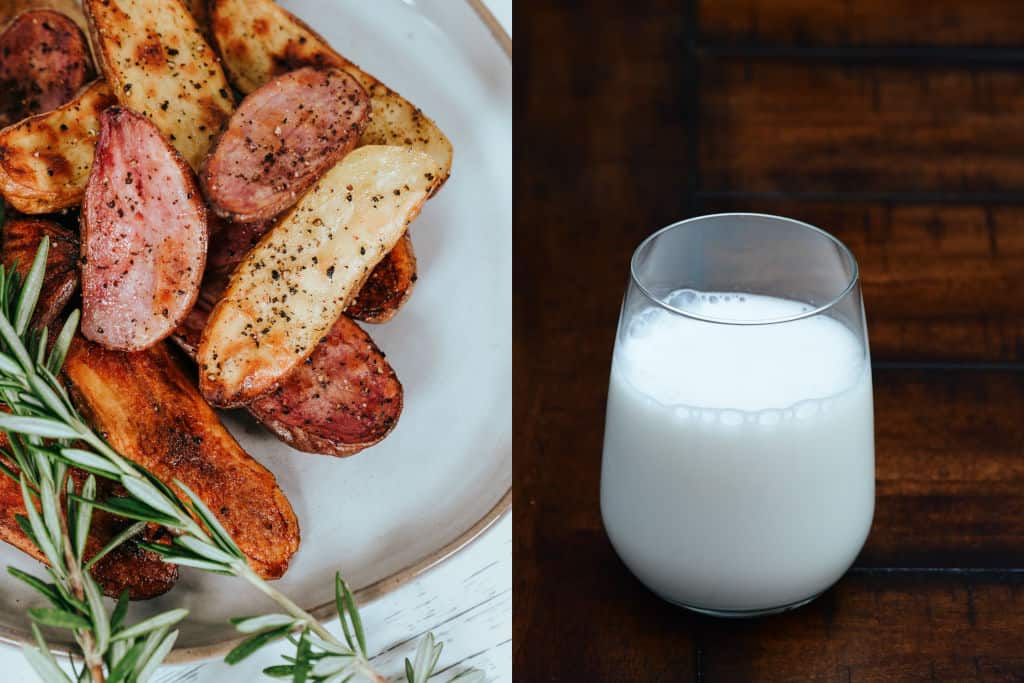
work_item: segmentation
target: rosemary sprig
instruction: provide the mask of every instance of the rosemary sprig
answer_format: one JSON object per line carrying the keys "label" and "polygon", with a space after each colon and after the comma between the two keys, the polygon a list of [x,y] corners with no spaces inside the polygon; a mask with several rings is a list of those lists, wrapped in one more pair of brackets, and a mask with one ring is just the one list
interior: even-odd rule
{"label": "rosemary sprig", "polygon": [[[50,240],[44,238],[24,282],[0,265],[0,402],[9,412],[0,414],[0,431],[7,433],[10,447],[0,470],[20,482],[28,515],[18,522],[47,559],[52,584],[10,568],[9,572],[47,598],[53,608],[29,610],[38,647],[26,646],[24,655],[47,683],[71,681],[55,661],[38,625],[71,630],[85,665],[76,675],[77,681],[114,682],[146,681],[172,649],[178,632],[170,630],[187,615],[187,610],[171,610],[130,626],[125,623],[128,596],[123,594],[112,613],[108,614],[98,586],[88,571],[99,558],[153,522],[168,529],[174,538],[168,546],[140,541],[136,544],[176,564],[243,579],[274,601],[283,612],[231,620],[239,631],[250,636],[226,656],[227,663],[236,664],[271,642],[287,637],[295,646],[294,656],[284,658],[287,664],[266,669],[267,676],[289,678],[298,683],[337,683],[360,677],[378,683],[385,680],[371,665],[362,624],[352,592],[338,574],[335,579],[336,599],[344,641],[332,635],[316,619],[250,569],[245,556],[202,500],[179,480],[172,483],[185,494],[183,499],[149,471],[124,458],[86,424],[57,378],[78,324],[78,311],[73,312],[49,350],[46,330],[37,333],[28,328],[41,290]],[[97,508],[137,522],[87,561],[83,555],[93,512]],[[405,661],[408,683],[425,683],[433,673],[441,648],[428,633],[413,662]],[[118,482],[129,494],[125,497],[97,500],[96,476]],[[482,681],[482,672],[468,671],[451,680],[463,683]],[[89,474],[80,485],[71,474],[72,467]]]}

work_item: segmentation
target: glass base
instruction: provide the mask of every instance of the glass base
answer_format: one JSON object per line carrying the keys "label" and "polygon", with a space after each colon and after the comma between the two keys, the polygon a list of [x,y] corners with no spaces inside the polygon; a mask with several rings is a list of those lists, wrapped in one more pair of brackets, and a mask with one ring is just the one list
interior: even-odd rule
{"label": "glass base", "polygon": [[782,606],[770,608],[749,610],[724,610],[701,607],[683,603],[661,596],[665,600],[672,604],[697,613],[714,617],[734,619],[750,618],[773,615],[797,609],[811,602],[822,594],[818,593],[808,598]]}

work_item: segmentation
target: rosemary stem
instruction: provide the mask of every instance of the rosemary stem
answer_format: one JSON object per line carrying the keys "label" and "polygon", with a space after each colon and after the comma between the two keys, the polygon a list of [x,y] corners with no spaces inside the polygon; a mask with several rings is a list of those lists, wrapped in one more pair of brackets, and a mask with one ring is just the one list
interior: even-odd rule
{"label": "rosemary stem", "polygon": [[[58,509],[58,515],[62,538],[62,543],[65,560],[68,570],[68,582],[74,596],[80,600],[85,601],[84,581],[81,564],[75,556],[68,526],[66,512],[62,509]],[[95,642],[92,631],[88,629],[78,630],[86,664],[89,670],[92,683],[104,683],[105,677],[102,658],[95,650]],[[57,504],[60,508],[62,496],[58,493]],[[63,481],[60,490],[65,490]],[[65,479],[70,475],[66,474]]]}
{"label": "rosemary stem", "polygon": [[256,588],[269,597],[290,615],[301,621],[318,636],[326,641],[344,647],[346,646],[342,643],[320,624],[320,622],[282,593],[276,589],[246,565],[240,562],[234,568],[237,576],[243,578]]}
{"label": "rosemary stem", "polygon": [[[274,601],[291,616],[302,622],[310,630],[324,640],[341,648],[348,647],[332,634],[312,615],[305,611],[285,595],[272,586],[244,563],[240,563],[233,568],[237,576],[243,578]],[[369,662],[361,652],[356,651],[353,664],[357,671],[375,683],[386,683],[386,679],[373,669]]]}

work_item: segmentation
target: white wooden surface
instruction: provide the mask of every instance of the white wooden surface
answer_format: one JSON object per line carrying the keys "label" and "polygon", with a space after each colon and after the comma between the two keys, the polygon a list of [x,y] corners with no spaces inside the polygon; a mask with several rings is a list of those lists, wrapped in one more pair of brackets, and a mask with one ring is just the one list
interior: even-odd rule
{"label": "white wooden surface", "polygon": [[[512,683],[512,516],[508,512],[496,525],[460,553],[416,580],[361,609],[370,649],[380,654],[373,660],[379,671],[394,681],[403,680],[403,659],[412,655],[421,635],[431,630],[445,647],[439,663],[437,681],[443,683],[458,672],[470,667],[483,669],[492,683]],[[260,680],[261,669],[282,662],[278,657],[288,649],[278,644],[234,667],[219,662],[164,668],[155,676],[155,683],[217,683]],[[17,649],[0,645],[0,679],[5,683],[31,682],[37,680]],[[512,33],[512,0],[484,0],[508,31]],[[332,632],[339,633],[336,622],[330,626]]]}

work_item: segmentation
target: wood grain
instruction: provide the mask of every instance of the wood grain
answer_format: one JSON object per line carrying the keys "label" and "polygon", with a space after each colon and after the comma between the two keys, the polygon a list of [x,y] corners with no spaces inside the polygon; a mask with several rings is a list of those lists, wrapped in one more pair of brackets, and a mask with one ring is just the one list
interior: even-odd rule
{"label": "wood grain", "polygon": [[873,567],[978,568],[1012,569],[1024,566],[1024,430],[1024,372],[971,370],[894,370],[875,371],[876,455],[876,513],[871,535],[856,565]]}
{"label": "wood grain", "polygon": [[807,60],[760,60],[737,58],[701,62],[700,141],[700,190],[806,193],[863,193],[928,195],[945,200],[952,193],[984,195],[1024,191],[1024,165],[1020,164],[1024,131],[1024,71],[1006,68],[917,66],[887,66],[879,63],[829,65]]}
{"label": "wood grain", "polygon": [[784,682],[827,681],[963,681],[1010,682],[1024,679],[1024,664],[1020,636],[1024,620],[1024,578],[1020,574],[944,575],[851,575],[807,608],[777,617],[740,622],[703,620],[698,631],[704,681],[761,681]]}
{"label": "wood grain", "polygon": [[1024,358],[1024,297],[1019,296],[1021,276],[1024,272],[1024,207],[1012,205],[889,203],[849,201],[805,201],[738,197],[700,202],[701,212],[752,211],[788,216],[811,223],[837,236],[852,250],[859,262],[873,356],[876,361],[928,362],[1012,362]]}
{"label": "wood grain", "polygon": [[961,2],[926,0],[857,0],[853,2],[816,2],[810,0],[699,0],[700,35],[702,41],[716,45],[753,44],[804,46],[1002,46],[1019,48],[1024,41],[1024,5],[1014,0],[983,0],[972,2]]}

